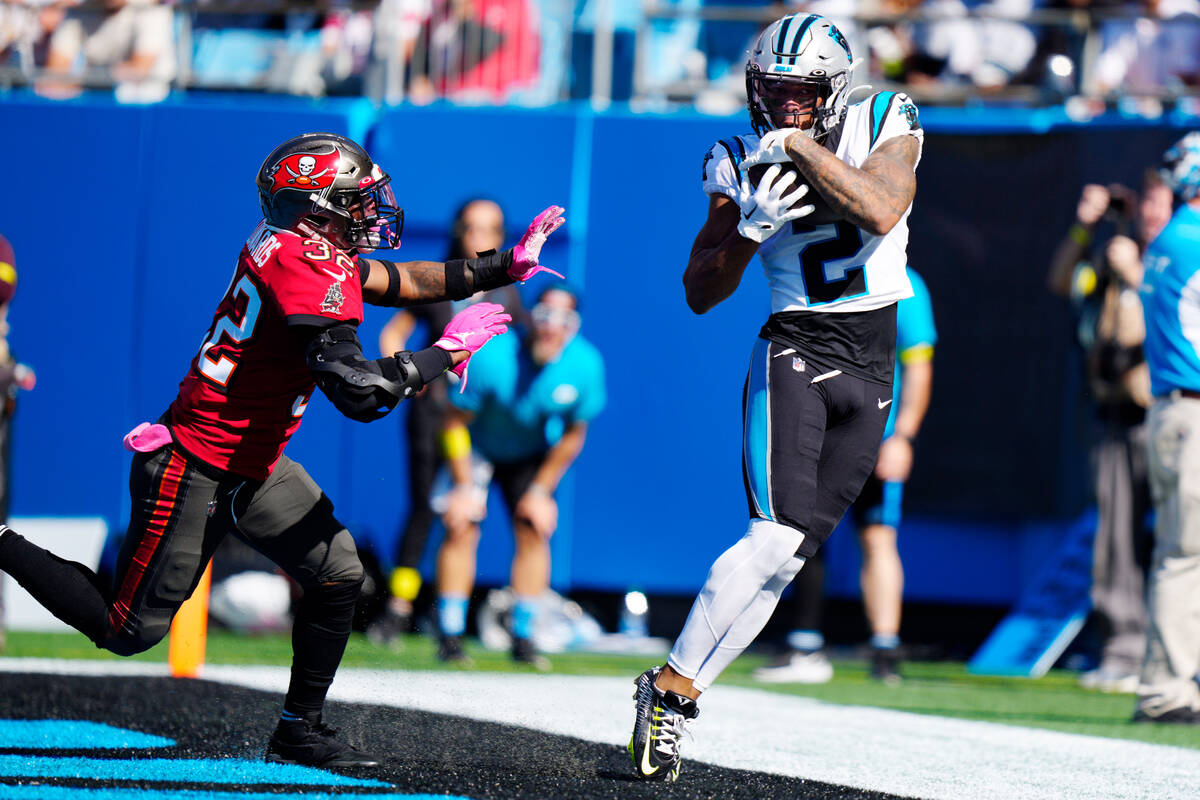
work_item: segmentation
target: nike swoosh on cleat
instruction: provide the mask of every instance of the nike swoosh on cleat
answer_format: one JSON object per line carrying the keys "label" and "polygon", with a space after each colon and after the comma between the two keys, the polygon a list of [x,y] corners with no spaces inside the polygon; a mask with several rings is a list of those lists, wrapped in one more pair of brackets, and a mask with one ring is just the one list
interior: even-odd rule
{"label": "nike swoosh on cleat", "polygon": [[650,752],[651,737],[647,736],[646,742],[643,751],[640,768],[642,775],[648,777],[658,772],[660,767],[651,765],[649,758]]}

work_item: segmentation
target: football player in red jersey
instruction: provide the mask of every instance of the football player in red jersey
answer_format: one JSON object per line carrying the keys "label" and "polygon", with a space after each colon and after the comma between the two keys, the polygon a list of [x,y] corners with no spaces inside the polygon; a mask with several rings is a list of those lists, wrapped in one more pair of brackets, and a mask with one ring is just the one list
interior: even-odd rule
{"label": "football player in red jersey", "polygon": [[509,317],[498,304],[479,303],[456,315],[431,348],[366,360],[355,332],[366,303],[388,306],[462,298],[549,271],[537,263],[542,243],[564,220],[557,205],[540,214],[515,248],[460,261],[394,263],[361,255],[398,246],[403,217],[386,175],[356,143],[336,134],[314,133],[289,139],[267,157],[256,180],[264,218],[243,247],[231,282],[173,403],[156,424],[140,424],[124,440],[134,455],[131,470],[131,523],[119,555],[112,586],[105,586],[83,565],[62,560],[0,524],[0,565],[48,609],[101,647],[123,656],[143,652],[165,637],[176,610],[195,588],[220,540],[232,533],[272,559],[304,588],[293,626],[293,667],[281,719],[267,747],[267,760],[316,766],[376,766],[379,760],[342,741],[321,719],[323,704],[348,639],[363,572],[352,537],[334,515],[332,503],[300,465],[282,454],[317,386],[348,417],[361,421],[376,420],[449,369],[464,378],[470,356],[506,327]]}

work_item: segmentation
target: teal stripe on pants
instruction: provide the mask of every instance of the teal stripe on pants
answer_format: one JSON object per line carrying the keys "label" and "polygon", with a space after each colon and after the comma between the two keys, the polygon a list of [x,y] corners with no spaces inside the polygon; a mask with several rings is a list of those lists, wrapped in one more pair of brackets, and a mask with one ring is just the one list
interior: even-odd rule
{"label": "teal stripe on pants", "polygon": [[775,518],[771,502],[769,481],[770,435],[769,391],[770,342],[759,338],[754,347],[748,378],[749,382],[745,407],[743,458],[755,504],[761,516],[774,522]]}

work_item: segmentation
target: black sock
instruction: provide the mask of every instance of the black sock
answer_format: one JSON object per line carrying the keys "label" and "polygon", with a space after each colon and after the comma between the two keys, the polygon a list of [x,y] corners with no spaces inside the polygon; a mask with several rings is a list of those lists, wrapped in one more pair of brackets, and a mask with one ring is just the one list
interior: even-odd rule
{"label": "black sock", "polygon": [[9,574],[40,603],[55,616],[80,631],[100,647],[107,633],[108,604],[106,596],[95,573],[84,565],[57,557],[48,551],[29,542],[7,526],[0,534],[0,569]]}
{"label": "black sock", "polygon": [[294,654],[290,683],[284,705],[284,713],[314,719],[319,717],[328,690],[340,662],[351,631],[355,606],[361,586],[361,581],[306,587],[304,597],[300,600],[293,626],[292,641]]}

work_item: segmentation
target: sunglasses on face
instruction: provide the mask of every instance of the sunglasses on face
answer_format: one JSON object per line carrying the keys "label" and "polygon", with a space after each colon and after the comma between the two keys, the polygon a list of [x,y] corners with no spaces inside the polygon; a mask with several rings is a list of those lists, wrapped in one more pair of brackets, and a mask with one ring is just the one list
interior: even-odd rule
{"label": "sunglasses on face", "polygon": [[550,306],[544,303],[538,303],[531,311],[531,318],[534,324],[540,326],[552,326],[573,329],[578,327],[580,323],[580,315],[576,310]]}

